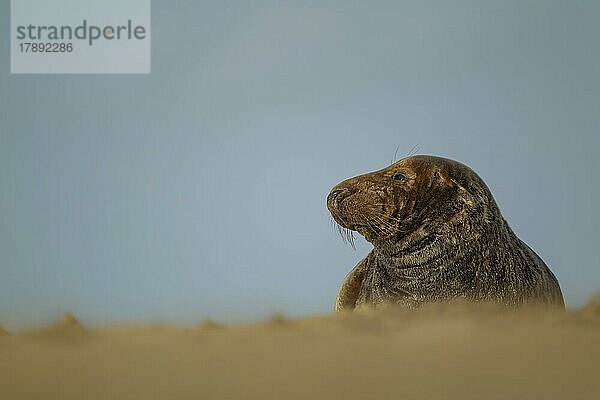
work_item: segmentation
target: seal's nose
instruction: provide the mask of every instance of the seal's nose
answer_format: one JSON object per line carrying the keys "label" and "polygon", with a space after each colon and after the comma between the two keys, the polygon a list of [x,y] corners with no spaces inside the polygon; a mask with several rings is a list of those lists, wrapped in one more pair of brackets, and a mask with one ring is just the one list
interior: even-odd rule
{"label": "seal's nose", "polygon": [[[327,197],[327,203],[331,204],[337,200],[335,199],[339,200],[340,196],[341,195],[346,192],[348,192],[348,189],[335,189],[331,191]],[[344,197],[343,195],[342,198]]]}

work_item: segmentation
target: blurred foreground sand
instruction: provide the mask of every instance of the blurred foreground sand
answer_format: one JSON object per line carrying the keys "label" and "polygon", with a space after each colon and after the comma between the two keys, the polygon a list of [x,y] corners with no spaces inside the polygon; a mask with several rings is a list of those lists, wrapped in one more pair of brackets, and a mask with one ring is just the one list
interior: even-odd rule
{"label": "blurred foreground sand", "polygon": [[289,320],[278,314],[267,321],[245,326],[224,326],[207,320],[193,328],[160,326],[87,329],[71,316],[43,329],[12,334],[0,329],[0,399],[355,399],[600,399],[600,299],[596,298],[583,309],[564,313],[549,313],[533,310],[516,313],[501,312],[492,306],[442,305],[431,306],[418,313],[389,308],[384,310]]}

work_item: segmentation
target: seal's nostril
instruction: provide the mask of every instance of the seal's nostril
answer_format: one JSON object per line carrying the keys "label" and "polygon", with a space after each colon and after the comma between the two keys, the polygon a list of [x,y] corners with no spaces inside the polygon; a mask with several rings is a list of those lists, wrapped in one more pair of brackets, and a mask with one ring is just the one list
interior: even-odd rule
{"label": "seal's nostril", "polygon": [[331,191],[327,198],[327,202],[333,202],[341,193],[345,191],[344,189],[337,189]]}

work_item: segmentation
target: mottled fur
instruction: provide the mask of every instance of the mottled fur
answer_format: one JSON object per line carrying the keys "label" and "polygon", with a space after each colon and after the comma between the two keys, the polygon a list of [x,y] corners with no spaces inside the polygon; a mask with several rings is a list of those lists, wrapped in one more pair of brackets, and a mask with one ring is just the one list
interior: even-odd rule
{"label": "mottled fur", "polygon": [[452,160],[430,156],[412,156],[399,161],[384,169],[349,179],[334,187],[328,198],[328,207],[335,221],[343,227],[361,233],[375,248],[349,273],[340,288],[335,305],[336,310],[348,310],[360,306],[391,302],[414,308],[428,302],[443,302],[461,298],[471,301],[497,302],[513,308],[526,304],[539,304],[564,307],[561,291],[556,278],[537,254],[516,236],[502,216],[491,193],[481,178],[467,166]]}

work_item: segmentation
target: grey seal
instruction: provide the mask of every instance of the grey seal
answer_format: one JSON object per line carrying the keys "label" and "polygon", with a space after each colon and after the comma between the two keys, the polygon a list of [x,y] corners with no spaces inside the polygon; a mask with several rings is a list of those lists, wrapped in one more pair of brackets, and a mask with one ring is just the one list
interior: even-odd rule
{"label": "grey seal", "polygon": [[335,311],[350,310],[362,305],[376,306],[382,303],[396,303],[414,310],[425,303],[444,302],[460,299],[475,302],[495,302],[513,309],[528,304],[565,308],[559,282],[544,262],[530,247],[517,237],[503,217],[489,189],[481,178],[467,166],[453,160],[432,156],[417,155],[405,158],[383,169],[345,180],[334,187],[327,197],[327,206],[333,218],[343,229],[360,234],[375,247],[346,277],[336,297]]}

